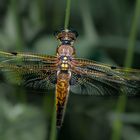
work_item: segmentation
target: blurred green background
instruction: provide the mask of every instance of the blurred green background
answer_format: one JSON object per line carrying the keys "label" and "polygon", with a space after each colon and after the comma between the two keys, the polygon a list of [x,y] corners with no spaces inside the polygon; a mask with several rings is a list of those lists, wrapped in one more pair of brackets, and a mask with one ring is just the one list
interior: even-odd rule
{"label": "blurred green background", "polygon": [[[140,24],[139,11],[135,10],[140,0],[71,0],[70,28],[78,30],[79,36],[75,44],[77,56],[115,65],[123,66],[127,49],[129,45],[135,46],[132,67],[140,69]],[[140,98],[128,97],[120,116],[120,120],[114,126],[114,122],[117,118],[117,112],[120,112],[117,106],[120,102],[125,102],[124,99],[120,101],[119,97],[104,97],[82,96],[70,94],[63,125],[57,136],[58,140],[136,140],[140,140]],[[64,27],[66,0],[0,0],[0,50],[7,51],[13,51],[34,52],[52,55],[56,53],[57,42],[52,33],[56,30]],[[31,92],[19,87],[14,86],[2,81],[6,78],[1,74],[0,89],[0,140],[49,140],[51,131],[51,121],[53,109],[53,101],[54,91],[47,91],[49,93]],[[133,17],[137,15],[136,19]]]}

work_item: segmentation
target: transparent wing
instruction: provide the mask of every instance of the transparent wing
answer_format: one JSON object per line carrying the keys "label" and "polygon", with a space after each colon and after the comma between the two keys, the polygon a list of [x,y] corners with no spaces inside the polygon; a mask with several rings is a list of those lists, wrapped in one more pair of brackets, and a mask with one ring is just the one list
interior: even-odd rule
{"label": "transparent wing", "polygon": [[140,95],[140,72],[139,70],[127,69],[118,68],[113,66],[106,65],[98,63],[94,61],[87,60],[81,59],[75,59],[73,62],[71,86],[71,91],[75,93],[81,94],[92,95],[117,95],[124,94],[129,96],[132,95]]}
{"label": "transparent wing", "polygon": [[21,63],[21,65],[26,64],[31,65],[38,64],[42,65],[43,64],[51,64],[49,63],[53,64],[57,62],[57,58],[55,56],[43,55],[27,53],[12,52],[8,53],[10,52],[6,52],[0,51],[0,63],[14,64],[18,65],[16,64],[20,65]]}
{"label": "transparent wing", "polygon": [[36,89],[51,89],[55,87],[56,79],[56,70],[55,68],[47,67],[43,67],[45,68],[36,65],[35,67],[35,64],[32,68],[32,66],[25,65],[27,66],[21,66],[0,64],[0,69],[4,74],[5,78],[6,76],[6,81],[10,82],[11,83],[21,85],[25,87]]}
{"label": "transparent wing", "polygon": [[56,57],[50,56],[46,56],[30,54],[18,53],[12,53],[0,52],[0,71],[4,73],[5,77],[7,77],[7,80],[15,84],[20,84],[26,87],[36,89],[50,89],[55,87],[56,77],[57,62]]}

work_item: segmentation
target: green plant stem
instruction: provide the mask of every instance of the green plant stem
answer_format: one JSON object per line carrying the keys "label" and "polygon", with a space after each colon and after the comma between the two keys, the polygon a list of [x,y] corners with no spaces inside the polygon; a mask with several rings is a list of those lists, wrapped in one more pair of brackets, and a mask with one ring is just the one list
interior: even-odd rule
{"label": "green plant stem", "polygon": [[[134,16],[131,29],[130,32],[128,44],[128,47],[125,60],[124,65],[126,67],[131,67],[134,55],[134,50],[136,41],[137,31],[138,25],[138,21],[140,14],[140,0],[137,0],[136,2]],[[113,125],[113,127],[112,140],[120,140],[121,138],[121,134],[123,125],[120,118],[120,114],[125,111],[125,110],[127,99],[125,95],[121,96],[120,96],[119,100],[118,98],[117,107],[117,111],[116,109],[117,115],[117,121],[116,119]]]}
{"label": "green plant stem", "polygon": [[[55,135],[57,134],[56,129],[56,96],[54,99],[54,105],[52,118],[51,129],[50,136],[50,140],[56,140],[57,136]],[[64,29],[68,29],[69,24],[70,14],[71,0],[67,0],[66,5],[66,10],[65,13],[66,11],[65,15],[64,28]]]}
{"label": "green plant stem", "polygon": [[136,2],[135,13],[132,26],[130,33],[128,45],[128,48],[125,60],[125,67],[131,67],[134,55],[134,51],[136,40],[137,33],[138,29],[136,28],[138,28],[138,24],[140,13],[140,0],[137,0]]}
{"label": "green plant stem", "polygon": [[56,140],[56,136],[57,138],[56,133],[56,97],[54,95],[54,104],[52,118],[51,129],[50,136],[50,140]]}
{"label": "green plant stem", "polygon": [[70,14],[71,0],[67,0],[66,5],[65,17],[64,28],[64,29],[68,29],[69,25]]}

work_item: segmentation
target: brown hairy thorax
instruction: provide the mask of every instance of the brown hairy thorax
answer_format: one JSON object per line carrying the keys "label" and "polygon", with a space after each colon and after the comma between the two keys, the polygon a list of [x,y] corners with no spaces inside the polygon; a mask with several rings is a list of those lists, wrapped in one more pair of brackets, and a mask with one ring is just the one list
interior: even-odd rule
{"label": "brown hairy thorax", "polygon": [[57,50],[58,55],[61,56],[72,56],[74,53],[74,48],[72,46],[68,45],[60,45]]}

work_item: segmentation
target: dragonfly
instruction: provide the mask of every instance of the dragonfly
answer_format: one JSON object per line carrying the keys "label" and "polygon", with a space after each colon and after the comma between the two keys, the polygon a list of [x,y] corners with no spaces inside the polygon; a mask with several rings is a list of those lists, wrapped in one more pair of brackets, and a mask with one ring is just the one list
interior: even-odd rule
{"label": "dragonfly", "polygon": [[77,31],[67,29],[63,29],[55,32],[55,36],[59,43],[56,50],[56,55],[52,56],[52,55],[28,53],[14,52],[8,52],[0,51],[0,71],[4,72],[8,72],[9,74],[14,76],[18,84],[20,84],[28,88],[38,89],[44,89],[48,90],[51,89],[55,89],[56,109],[56,125],[59,129],[62,125],[63,121],[67,103],[68,101],[69,93],[73,93],[81,95],[88,95],[103,96],[107,95],[116,96],[120,95],[135,96],[140,96],[140,70],[135,69],[123,68],[105,64],[91,60],[76,57],[76,51],[74,47],[74,43],[78,35]]}

